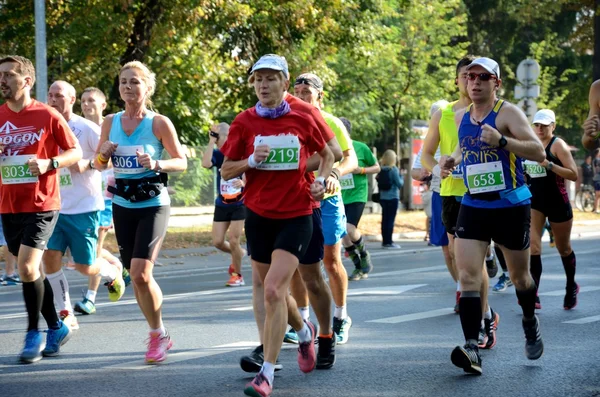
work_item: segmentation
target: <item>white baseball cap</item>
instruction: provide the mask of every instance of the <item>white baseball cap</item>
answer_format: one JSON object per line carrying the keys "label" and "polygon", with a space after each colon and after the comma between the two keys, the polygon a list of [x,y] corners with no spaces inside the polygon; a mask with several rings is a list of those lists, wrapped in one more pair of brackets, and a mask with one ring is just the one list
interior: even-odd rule
{"label": "white baseball cap", "polygon": [[475,66],[481,66],[490,73],[496,75],[497,78],[500,79],[500,68],[497,62],[490,58],[484,57],[480,57],[472,61],[472,63],[467,66],[466,70],[468,70]]}
{"label": "white baseball cap", "polygon": [[253,66],[249,74],[253,74],[256,70],[265,69],[269,69],[283,72],[288,79],[289,77],[288,65],[285,58],[281,56],[274,54],[268,54],[261,57]]}
{"label": "white baseball cap", "polygon": [[556,122],[555,115],[555,114],[552,110],[548,109],[544,109],[540,110],[534,115],[532,124],[537,124],[548,125]]}

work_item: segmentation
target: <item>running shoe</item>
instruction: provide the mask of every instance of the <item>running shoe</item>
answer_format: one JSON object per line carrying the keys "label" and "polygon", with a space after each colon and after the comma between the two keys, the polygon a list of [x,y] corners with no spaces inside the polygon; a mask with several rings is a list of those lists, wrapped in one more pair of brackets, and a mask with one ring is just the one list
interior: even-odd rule
{"label": "running shoe", "polygon": [[4,278],[3,285],[17,285],[21,284],[21,281],[19,275],[16,273],[15,273],[11,275],[6,275]]}
{"label": "running shoe", "polygon": [[271,395],[272,391],[272,386],[269,382],[267,378],[261,372],[255,376],[255,377],[251,382],[247,383],[244,390],[244,394],[248,396],[259,397],[267,397]]}
{"label": "running shoe", "polygon": [[481,348],[485,347],[486,346],[488,341],[488,337],[486,333],[485,326],[481,327],[480,328],[478,336],[478,347]]}
{"label": "running shoe", "polygon": [[387,249],[400,249],[401,247],[400,245],[393,243],[389,244],[382,244],[382,248]]}
{"label": "running shoe", "polygon": [[335,355],[336,337],[335,333],[331,338],[319,336],[318,339],[318,349],[316,365],[316,369],[329,369],[334,365],[336,360]]}
{"label": "running shoe", "polygon": [[[243,356],[240,360],[240,365],[243,371],[247,372],[252,373],[260,372],[264,361],[263,345],[258,345],[248,356]],[[273,367],[276,372],[282,369],[282,365],[279,363],[278,359]]]}
{"label": "running shoe", "polygon": [[349,280],[352,281],[358,281],[364,278],[365,278],[369,277],[360,269],[354,269],[351,275],[349,276]]}
{"label": "running shoe", "polygon": [[504,291],[510,286],[512,286],[512,283],[506,273],[502,273],[498,279],[498,282],[494,285],[493,290],[493,291],[498,292]]}
{"label": "running shoe", "polygon": [[95,303],[88,299],[84,297],[82,301],[80,302],[76,302],[74,306],[74,311],[80,313],[84,315],[88,315],[93,314],[96,312]]}
{"label": "running shoe", "polygon": [[566,290],[566,294],[565,294],[563,306],[565,310],[570,310],[576,307],[577,303],[577,296],[579,292],[579,286],[576,282],[573,287],[567,287]]}
{"label": "running shoe", "polygon": [[492,318],[490,319],[484,319],[485,331],[487,336],[487,340],[486,344],[482,346],[480,344],[479,348],[486,349],[492,349],[496,344],[497,339],[496,338],[496,333],[497,327],[499,323],[500,318],[498,314],[491,308]]}
{"label": "running shoe", "polygon": [[349,336],[349,330],[352,325],[352,320],[348,315],[344,320],[334,317],[333,320],[333,331],[335,334],[337,339],[336,344],[344,344],[348,342]]}
{"label": "running shoe", "polygon": [[24,363],[33,363],[39,361],[42,357],[42,353],[43,339],[41,333],[37,330],[29,330],[26,335],[24,347],[20,355],[20,361]]}
{"label": "running shoe", "polygon": [[230,277],[226,284],[225,285],[229,287],[233,287],[244,286],[245,284],[243,277],[237,273],[234,272]]}
{"label": "running shoe", "polygon": [[316,333],[316,329],[315,325],[311,322],[305,320],[305,324],[307,325],[309,329],[311,334],[311,338],[309,342],[299,342],[298,351],[298,362],[300,370],[305,373],[308,373],[314,370],[316,363],[315,341]]}
{"label": "running shoe", "polygon": [[536,315],[533,318],[528,320],[523,317],[522,323],[525,334],[526,339],[525,352],[527,358],[531,360],[535,360],[541,357],[543,353],[544,348],[540,330],[539,325],[539,321]]}
{"label": "running shoe", "polygon": [[4,285],[5,277],[6,279],[6,274],[2,274],[4,275],[0,275],[0,285]]}
{"label": "running shoe", "polygon": [[126,287],[130,285],[131,283],[131,278],[130,274],[127,269],[123,267],[122,272],[122,276]]}
{"label": "running shoe", "polygon": [[456,297],[455,301],[454,312],[457,314],[459,314],[460,309],[459,308],[459,304],[461,293],[460,291],[456,291]]}
{"label": "running shoe", "polygon": [[59,355],[60,347],[66,343],[71,337],[72,333],[69,327],[63,322],[59,321],[60,326],[57,330],[49,329],[47,330],[46,345],[42,353],[44,357],[53,357]]}
{"label": "running shoe", "polygon": [[284,343],[297,344],[298,344],[298,337],[297,333],[292,326],[286,333],[285,333],[283,341]]}
{"label": "running shoe", "polygon": [[[372,271],[373,270],[373,266],[369,252],[366,251],[364,257],[360,257],[360,264],[362,272],[366,275]],[[363,277],[366,278],[368,277]]]}
{"label": "running shoe", "polygon": [[173,343],[168,333],[163,336],[161,336],[160,332],[150,332],[149,337],[147,341],[148,350],[145,355],[145,362],[148,364],[154,364],[159,363],[163,361],[167,358],[167,351],[172,348]]}
{"label": "running shoe", "polygon": [[486,259],[486,266],[489,278],[493,278],[497,275],[498,271],[498,266],[495,254],[490,260]]}
{"label": "running shoe", "polygon": [[103,285],[107,286],[109,295],[109,300],[113,302],[120,300],[123,295],[125,291],[125,282],[120,274],[116,279],[111,282],[107,282]]}
{"label": "running shoe", "polygon": [[78,330],[79,328],[78,321],[74,315],[73,313],[70,313],[66,310],[61,310],[59,314],[59,318],[72,330]]}
{"label": "running shoe", "polygon": [[458,346],[452,351],[451,358],[452,363],[456,366],[463,369],[464,371],[468,373],[480,375],[482,374],[482,370],[481,366],[482,362],[481,358],[479,354],[478,347],[472,344],[466,344],[463,346]]}

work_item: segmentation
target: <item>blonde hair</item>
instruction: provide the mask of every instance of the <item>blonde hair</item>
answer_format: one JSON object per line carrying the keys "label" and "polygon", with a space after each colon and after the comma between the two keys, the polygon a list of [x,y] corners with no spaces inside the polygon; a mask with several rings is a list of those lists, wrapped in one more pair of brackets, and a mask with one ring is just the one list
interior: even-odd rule
{"label": "blonde hair", "polygon": [[[283,71],[279,71],[276,75],[279,75],[280,79],[280,80],[284,81],[289,80],[289,79]],[[250,85],[254,85],[255,75],[256,74],[252,73],[247,80]]]}
{"label": "blonde hair", "polygon": [[380,160],[380,164],[383,166],[394,166],[396,165],[397,157],[396,153],[391,149],[387,149],[383,154]]}
{"label": "blonde hair", "polygon": [[131,69],[137,69],[143,73],[142,79],[145,83],[148,86],[149,90],[145,99],[145,105],[151,109],[153,105],[151,98],[155,91],[156,83],[156,75],[143,63],[139,61],[131,61],[122,66],[119,72],[119,76],[125,71]]}

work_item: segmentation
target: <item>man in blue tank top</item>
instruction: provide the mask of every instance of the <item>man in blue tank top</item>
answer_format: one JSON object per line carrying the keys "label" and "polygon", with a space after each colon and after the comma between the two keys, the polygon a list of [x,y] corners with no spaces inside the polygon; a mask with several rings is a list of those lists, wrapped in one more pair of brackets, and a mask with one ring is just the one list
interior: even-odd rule
{"label": "man in blue tank top", "polygon": [[530,193],[524,181],[522,161],[526,159],[541,162],[545,159],[544,149],[525,116],[518,107],[497,98],[497,92],[501,84],[499,64],[490,58],[477,58],[468,66],[467,89],[473,104],[455,114],[459,133],[459,145],[452,156],[442,156],[439,163],[445,176],[457,166],[461,169],[467,190],[462,201],[456,228],[455,256],[462,292],[459,303],[461,323],[466,342],[465,346],[458,346],[452,352],[451,361],[467,373],[482,374],[481,362],[477,342],[481,318],[481,299],[482,267],[487,247],[492,239],[502,248],[523,312],[522,323],[526,338],[525,355],[531,360],[537,359],[543,354],[543,344],[535,311],[536,286],[529,272]]}

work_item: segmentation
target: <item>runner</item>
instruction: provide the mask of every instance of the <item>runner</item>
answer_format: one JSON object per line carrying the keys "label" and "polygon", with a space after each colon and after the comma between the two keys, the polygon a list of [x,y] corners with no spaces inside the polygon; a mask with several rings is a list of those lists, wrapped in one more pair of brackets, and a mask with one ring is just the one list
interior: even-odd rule
{"label": "runner", "polygon": [[[246,251],[241,248],[240,243],[245,216],[245,208],[243,204],[243,190],[244,182],[242,177],[237,177],[227,181],[221,178],[220,170],[223,163],[224,157],[220,150],[227,140],[230,126],[226,123],[221,123],[211,128],[209,142],[203,155],[202,164],[204,168],[217,167],[217,179],[216,184],[219,188],[219,192],[215,200],[215,209],[212,230],[213,245],[218,249],[231,255],[231,263],[229,267],[230,278],[225,285],[233,287],[246,285],[241,272],[242,259]],[[225,240],[226,231],[229,230],[229,240]]]}
{"label": "runner", "polygon": [[461,203],[456,229],[455,253],[462,293],[459,303],[461,323],[466,342],[464,346],[457,346],[453,351],[451,357],[453,363],[468,373],[481,374],[482,370],[478,346],[478,334],[480,327],[482,302],[481,291],[483,263],[487,247],[492,240],[502,247],[523,313],[522,323],[526,338],[525,352],[528,359],[538,359],[543,354],[543,344],[535,311],[536,286],[530,274],[528,265],[529,257],[530,193],[524,181],[521,158],[542,162],[545,157],[543,146],[533,132],[523,112],[515,106],[497,98],[496,94],[501,84],[499,65],[491,58],[476,58],[467,68],[467,91],[473,103],[468,108],[457,112],[456,119],[459,131],[459,143],[452,157],[442,156],[439,164],[444,173],[449,174],[454,171],[455,165],[460,164],[464,182],[468,189]]}
{"label": "runner", "polygon": [[62,259],[66,249],[70,249],[74,261],[75,269],[85,276],[92,277],[100,276],[106,279],[109,293],[109,299],[114,302],[121,298],[125,290],[120,267],[114,266],[104,259],[96,256],[99,220],[99,212],[105,208],[101,192],[101,175],[93,167],[93,159],[100,137],[100,129],[98,125],[73,113],[73,107],[76,101],[76,90],[70,83],[58,80],[50,86],[48,94],[48,103],[62,115],[77,138],[83,153],[82,159],[72,166],[61,170],[60,177],[61,207],[56,225],[43,256],[44,270],[53,289],[55,305],[62,320],[73,330],[80,329],[70,301],[69,285],[62,268]]}
{"label": "runner", "polygon": [[0,275],[0,285],[17,285],[21,283],[20,277],[16,270],[16,257],[9,252],[3,230],[1,220],[0,222],[0,244],[3,248],[3,254],[5,262],[5,269],[4,274]]}
{"label": "runner", "polygon": [[[109,230],[113,228],[112,211],[112,194],[105,190],[109,183],[114,185],[114,177],[113,168],[101,171],[102,185],[102,192],[104,200],[104,209],[100,213],[100,221],[98,230],[97,257],[105,259],[109,263],[122,269],[122,276],[126,286],[129,286],[131,279],[128,271],[122,265],[118,258],[102,247]],[[81,98],[81,104],[84,117],[98,125],[101,126],[104,119],[102,114],[106,106],[106,98],[103,92],[97,88],[93,87],[89,87],[83,90]],[[98,276],[90,276],[88,282],[88,288],[83,297],[82,301],[75,303],[73,311],[86,315],[92,314],[96,312],[95,301],[98,289],[102,278]]]}
{"label": "runner", "polygon": [[[30,60],[20,56],[6,56],[0,60],[0,90],[5,103],[0,108],[0,125],[4,134],[0,147],[2,155],[1,159],[2,183],[0,187],[0,211],[9,250],[17,259],[18,270],[22,281],[23,294],[28,317],[28,325],[24,348],[19,356],[23,363],[32,363],[40,360],[42,356],[55,356],[59,354],[60,348],[71,336],[70,328],[58,318],[53,302],[52,288],[49,282],[40,272],[40,268],[43,251],[57,221],[60,202],[57,169],[71,166],[81,159],[82,153],[76,138],[61,115],[53,109],[31,98],[30,92],[35,82],[35,70]],[[40,311],[48,326],[45,348],[38,325]]]}
{"label": "runner", "polygon": [[[149,110],[152,104],[150,99],[156,87],[155,75],[142,62],[134,61],[124,64],[119,73],[119,91],[126,110],[107,116],[102,125],[98,155],[93,165],[101,171],[113,165],[116,185],[107,187],[113,195],[113,217],[116,237],[124,267],[130,270],[136,298],[150,328],[147,352],[145,356],[146,363],[152,364],[164,361],[173,343],[162,322],[162,292],[153,276],[154,265],[167,230],[170,208],[170,199],[166,189],[168,172],[186,171],[187,161],[172,122],[166,117]],[[171,158],[165,160],[160,159],[165,149]]]}
{"label": "runner", "polygon": [[[352,144],[357,157],[358,167],[348,174],[340,178],[344,208],[347,218],[347,222],[346,229],[348,234],[344,236],[342,240],[344,247],[355,267],[353,273],[349,276],[349,280],[354,281],[368,278],[368,274],[373,268],[369,253],[366,249],[362,234],[358,231],[358,226],[368,199],[368,184],[367,175],[376,174],[381,170],[377,160],[367,145],[352,138]],[[341,117],[340,119],[344,125],[349,136],[351,136],[352,125],[348,119]]]}
{"label": "runner", "polygon": [[600,143],[599,139],[600,137],[600,80],[596,80],[590,87],[589,96],[589,113],[587,118],[583,125],[584,133],[582,137],[582,143],[585,148],[591,151],[597,149]]}
{"label": "runner", "polygon": [[[349,330],[352,324],[352,319],[348,316],[346,302],[348,286],[348,276],[341,257],[341,240],[346,234],[346,218],[339,186],[340,177],[351,173],[358,165],[357,158],[346,130],[342,122],[337,118],[323,110],[323,83],[317,75],[310,73],[305,73],[297,77],[294,86],[294,95],[304,101],[320,109],[323,117],[335,135],[343,154],[342,162],[335,164],[331,175],[328,179],[328,186],[336,184],[336,192],[326,194],[321,204],[321,209],[323,222],[324,244],[324,254],[323,263],[328,274],[332,296],[335,306],[333,320],[333,331],[336,336],[338,344],[346,344],[349,338]],[[304,300],[308,293],[303,292]]]}
{"label": "runner", "polygon": [[[240,113],[232,123],[228,140],[222,148],[225,160],[221,169],[222,177],[228,180],[245,172],[247,177],[246,198],[247,213],[245,223],[246,235],[253,264],[258,271],[264,284],[264,297],[266,313],[264,328],[264,361],[261,371],[245,388],[244,393],[251,396],[270,396],[272,391],[275,365],[285,331],[288,310],[287,293],[289,282],[308,246],[312,232],[312,197],[319,200],[325,192],[325,179],[322,175],[330,175],[334,157],[323,139],[311,117],[291,109],[284,96],[289,86],[289,75],[286,64],[278,57],[262,57],[252,68],[249,82],[253,84],[259,101],[256,106]],[[298,334],[300,340],[298,358],[300,369],[304,372],[311,372],[317,363],[314,345],[316,330],[312,323],[306,321]],[[316,182],[309,186],[305,176],[307,159],[316,151],[322,158]]]}
{"label": "runner", "polygon": [[[452,154],[459,141],[459,134],[455,122],[455,116],[458,111],[468,106],[471,102],[467,88],[467,81],[468,67],[476,57],[468,55],[459,60],[456,66],[455,84],[458,88],[459,94],[459,99],[447,105],[434,114],[429,125],[429,130],[424,145],[422,162],[425,167],[435,175],[440,174],[442,178],[440,194],[442,198],[442,220],[447,231],[449,242],[449,248],[453,263],[451,274],[457,282],[455,312],[460,312],[461,285],[458,279],[458,271],[456,266],[455,244],[456,226],[463,197],[467,189],[463,181],[463,176],[460,169],[456,169],[450,176],[440,171],[440,166],[433,156],[439,147],[442,156],[447,156]],[[496,330],[499,320],[499,315],[492,310],[488,301],[488,294],[489,282],[486,265],[480,291],[483,318],[479,333],[478,342],[479,347],[486,349],[494,347],[496,343]],[[490,258],[491,247],[487,246],[483,264],[494,264],[493,256]],[[494,271],[493,276],[497,271],[497,266]]]}
{"label": "runner", "polygon": [[[542,109],[535,114],[533,120],[534,131],[545,147],[546,157],[542,162],[525,161],[525,170],[530,178],[530,187],[532,195],[531,204],[531,251],[530,262],[531,274],[539,290],[542,271],[542,262],[541,257],[542,247],[541,240],[546,221],[548,220],[553,231],[555,244],[562,261],[567,280],[563,306],[566,311],[576,307],[579,287],[575,281],[576,263],[576,258],[570,242],[573,219],[573,214],[565,184],[565,179],[576,181],[578,177],[577,167],[567,143],[553,134],[556,127],[555,113],[549,109]],[[539,304],[539,296],[536,301]]]}

